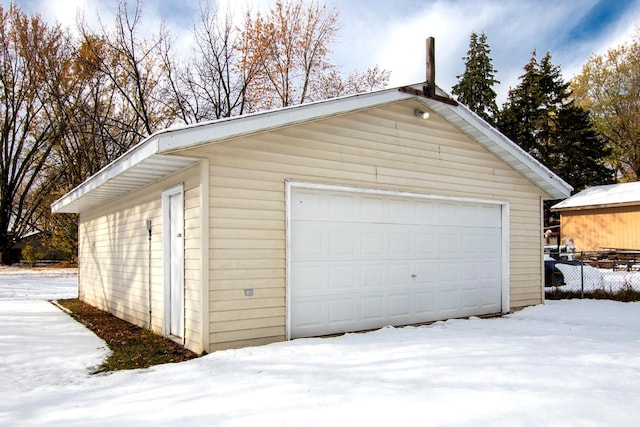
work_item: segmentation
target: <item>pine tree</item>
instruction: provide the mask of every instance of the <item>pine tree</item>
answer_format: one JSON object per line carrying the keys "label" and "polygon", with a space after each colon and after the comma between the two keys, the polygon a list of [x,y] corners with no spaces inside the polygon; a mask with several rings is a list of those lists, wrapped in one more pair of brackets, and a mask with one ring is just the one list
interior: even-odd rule
{"label": "pine tree", "polygon": [[524,67],[525,72],[520,78],[520,83],[516,88],[509,91],[508,99],[502,110],[498,123],[499,129],[524,149],[550,168],[551,152],[553,143],[555,124],[559,112],[569,100],[568,84],[563,81],[559,67],[551,65],[551,56],[548,52],[540,63],[537,59],[535,50],[530,61]]}
{"label": "pine tree", "polygon": [[550,52],[538,63],[535,50],[531,59],[525,67],[518,86],[511,90],[498,121],[498,126],[502,132],[574,187],[576,192],[590,186],[612,182],[613,173],[605,164],[604,159],[610,154],[603,139],[597,132],[592,123],[589,112],[575,105],[572,99],[569,84],[562,79],[560,67],[552,65]]}
{"label": "pine tree", "polygon": [[486,34],[483,32],[479,37],[476,32],[472,32],[470,38],[469,49],[466,57],[462,57],[465,62],[465,70],[463,74],[457,76],[459,82],[453,86],[452,93],[457,96],[458,101],[466,105],[473,111],[488,122],[493,125],[495,121],[498,110],[496,102],[496,93],[492,87],[500,81],[495,79],[495,73],[497,72],[492,65],[492,60],[489,55],[491,50],[488,44]]}
{"label": "pine tree", "polygon": [[557,121],[558,125],[557,137],[558,145],[554,155],[553,163],[555,172],[566,180],[578,191],[592,185],[615,183],[614,171],[607,166],[605,161],[611,154],[611,150],[602,136],[598,133],[592,120],[589,111],[573,104],[562,109],[559,113]]}

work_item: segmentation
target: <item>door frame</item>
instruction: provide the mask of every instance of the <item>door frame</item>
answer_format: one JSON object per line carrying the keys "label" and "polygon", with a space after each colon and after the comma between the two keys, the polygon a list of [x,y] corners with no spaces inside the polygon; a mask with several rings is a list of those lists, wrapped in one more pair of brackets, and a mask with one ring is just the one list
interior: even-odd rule
{"label": "door frame", "polygon": [[170,197],[180,195],[182,202],[182,229],[181,236],[184,249],[184,185],[180,184],[162,192],[163,244],[163,273],[164,295],[163,328],[163,335],[178,338],[184,340],[185,311],[184,294],[184,251],[178,261],[178,267],[181,272],[180,294],[181,308],[181,328],[180,335],[171,334],[171,287],[172,283],[171,270],[172,261],[171,256],[171,223],[170,208],[171,210]]}
{"label": "door frame", "polygon": [[501,313],[508,313],[510,309],[510,256],[510,241],[509,237],[510,223],[510,205],[508,201],[425,194],[396,190],[390,190],[339,185],[325,184],[285,180],[285,186],[286,256],[286,340],[291,340],[291,266],[292,211],[292,193],[296,188],[322,190],[327,191],[342,192],[422,199],[455,202],[491,205],[497,205],[501,207],[501,254],[502,258],[501,275]]}

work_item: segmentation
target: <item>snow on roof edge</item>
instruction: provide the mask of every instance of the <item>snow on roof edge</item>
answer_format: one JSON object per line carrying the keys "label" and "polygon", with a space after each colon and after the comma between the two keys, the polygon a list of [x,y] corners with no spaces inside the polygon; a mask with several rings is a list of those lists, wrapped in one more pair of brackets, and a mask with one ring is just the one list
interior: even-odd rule
{"label": "snow on roof edge", "polygon": [[603,185],[590,187],[574,195],[551,207],[552,210],[558,210],[578,208],[584,208],[594,206],[628,204],[640,204],[640,181],[628,183]]}

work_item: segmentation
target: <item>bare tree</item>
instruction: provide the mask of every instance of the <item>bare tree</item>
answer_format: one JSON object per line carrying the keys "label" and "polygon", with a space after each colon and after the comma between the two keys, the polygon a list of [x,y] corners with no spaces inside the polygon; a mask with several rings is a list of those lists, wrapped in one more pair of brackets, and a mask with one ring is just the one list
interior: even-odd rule
{"label": "bare tree", "polygon": [[311,88],[325,72],[332,68],[328,60],[331,44],[335,42],[338,26],[338,13],[336,9],[321,5],[314,0],[306,1],[285,0],[277,2],[265,17],[258,12],[254,18],[247,12],[242,35],[247,41],[243,58],[246,68],[257,67],[259,71],[249,85],[250,94],[258,109],[265,109],[298,104],[310,101]]}
{"label": "bare tree", "polygon": [[344,78],[335,68],[321,76],[313,85],[311,97],[314,100],[318,100],[368,92],[386,87],[388,84],[391,72],[380,69],[377,65],[362,72],[352,71]]}
{"label": "bare tree", "polygon": [[82,21],[79,26],[84,48],[91,54],[98,72],[106,77],[118,95],[110,100],[114,103],[117,120],[113,123],[119,126],[120,134],[113,142],[122,145],[126,149],[133,142],[171,124],[173,118],[171,114],[173,108],[168,108],[162,97],[166,92],[167,76],[162,65],[161,46],[167,34],[161,31],[152,41],[140,37],[139,32],[142,16],[142,10],[138,0],[131,9],[126,0],[119,0],[114,24],[111,30],[101,22],[100,34],[96,34]]}
{"label": "bare tree", "polygon": [[0,249],[3,264],[12,261],[11,252],[16,240],[35,229],[36,211],[49,192],[56,184],[56,179],[48,180],[48,157],[64,131],[64,122],[57,120],[56,102],[53,95],[65,82],[68,63],[66,55],[68,51],[67,40],[59,26],[50,28],[38,16],[28,17],[16,4],[10,4],[8,9],[0,8],[0,137],[2,144],[0,155]]}
{"label": "bare tree", "polygon": [[172,47],[165,36],[162,48],[165,69],[170,70],[171,96],[178,107],[178,117],[186,123],[197,122],[244,114],[247,110],[246,88],[255,73],[255,67],[243,68],[241,57],[243,51],[238,47],[242,45],[241,33],[235,27],[230,13],[222,16],[207,3],[202,3],[199,16],[193,30],[193,54],[187,66],[180,67],[171,53]]}

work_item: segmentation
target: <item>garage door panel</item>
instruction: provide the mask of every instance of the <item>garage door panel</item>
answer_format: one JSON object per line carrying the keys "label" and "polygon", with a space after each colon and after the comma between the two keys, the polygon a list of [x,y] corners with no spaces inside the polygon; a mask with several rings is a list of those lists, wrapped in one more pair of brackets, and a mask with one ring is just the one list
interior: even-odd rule
{"label": "garage door panel", "polygon": [[501,308],[502,282],[502,227],[501,206],[361,193],[294,188],[291,199],[290,228],[290,332],[292,337],[320,335],[480,314],[499,312]]}
{"label": "garage door panel", "polygon": [[497,310],[496,312],[500,310],[500,305],[496,302],[500,297],[501,293],[501,289],[496,286],[494,287],[487,287],[482,289],[481,300],[482,307],[491,309],[493,308]]}
{"label": "garage door panel", "polygon": [[439,263],[437,267],[437,279],[439,284],[456,283],[458,280],[458,263],[450,261],[444,261]]}
{"label": "garage door panel", "polygon": [[389,296],[389,317],[397,319],[403,316],[408,321],[410,321],[412,313],[414,312],[412,302],[412,295],[407,293],[402,294],[393,294]]}
{"label": "garage door panel", "polygon": [[374,257],[379,258],[384,256],[385,238],[385,233],[380,231],[377,232],[373,231],[363,231],[360,235],[360,243],[361,255],[366,258]]}
{"label": "garage door panel", "polygon": [[419,261],[414,263],[415,269],[415,281],[414,281],[419,288],[423,288],[427,285],[435,284],[435,281],[437,269],[437,261],[425,260],[427,261]]}
{"label": "garage door panel", "polygon": [[460,293],[460,308],[479,308],[479,291],[477,287],[472,288],[462,289]]}
{"label": "garage door panel", "polygon": [[317,259],[325,254],[323,248],[324,246],[323,235],[320,229],[311,227],[304,226],[304,224],[296,223],[291,232],[297,237],[291,244],[291,250],[297,254],[297,258],[301,260],[306,259]]}
{"label": "garage door panel", "polygon": [[480,262],[466,262],[462,264],[462,268],[460,272],[460,278],[463,282],[467,282],[476,283],[479,281],[479,276],[478,271],[480,267]]}
{"label": "garage door panel", "polygon": [[389,255],[394,258],[406,258],[411,256],[411,249],[412,237],[410,233],[406,232],[397,231],[389,233]]}
{"label": "garage door panel", "polygon": [[360,199],[360,216],[363,216],[363,211],[368,217],[370,222],[375,222],[382,223],[386,221],[389,216],[388,209],[388,205],[382,198],[374,197],[362,196]]}
{"label": "garage door panel", "polygon": [[456,289],[440,288],[438,294],[438,307],[439,311],[447,315],[451,312],[455,312],[458,307],[458,290]]}
{"label": "garage door panel", "polygon": [[355,201],[354,203],[355,196],[350,194],[329,194],[326,199],[327,205],[326,211],[327,210],[331,218],[335,218],[344,221],[353,221],[356,217],[356,212],[354,211],[355,205]]}
{"label": "garage door panel", "polygon": [[365,264],[361,266],[360,273],[361,281],[360,281],[362,288],[379,288],[384,286],[385,280],[385,266],[381,264]]}
{"label": "garage door panel", "polygon": [[475,256],[482,255],[482,248],[483,246],[482,241],[486,236],[482,233],[475,230],[471,230],[464,235],[460,236],[461,242],[462,242],[458,250],[461,251],[464,256]]}
{"label": "garage door panel", "polygon": [[437,233],[424,228],[427,227],[422,227],[415,235],[416,257],[424,259],[425,258],[429,258],[435,256],[437,248],[436,239]]}
{"label": "garage door panel", "polygon": [[413,222],[425,225],[439,225],[440,223],[439,218],[440,214],[435,202],[426,200],[416,200],[414,204],[413,212],[413,216],[415,219]]}
{"label": "garage door panel", "polygon": [[481,224],[486,227],[490,227],[496,229],[501,229],[502,227],[501,206],[497,205],[486,205],[482,206],[477,206],[477,214],[481,221]]}
{"label": "garage door panel", "polygon": [[414,302],[415,300],[415,309],[416,315],[420,318],[431,320],[433,319],[423,316],[427,314],[432,314],[436,311],[437,303],[437,295],[435,291],[427,291],[425,292],[416,292]]}
{"label": "garage door panel", "polygon": [[449,227],[441,227],[437,235],[438,246],[437,249],[438,256],[457,257],[460,252],[461,248],[461,244],[458,240],[458,232],[455,228]]}
{"label": "garage door panel", "polygon": [[325,305],[322,298],[310,299],[293,301],[292,317],[295,321],[294,328],[320,328],[325,322],[325,317],[323,314],[323,310]]}
{"label": "garage door panel", "polygon": [[354,235],[354,231],[345,231],[341,230],[339,231],[328,231],[329,251],[329,255],[331,258],[348,259],[355,257]]}
{"label": "garage door panel", "polygon": [[293,220],[306,220],[322,218],[326,216],[326,212],[322,212],[322,198],[318,197],[317,192],[310,190],[298,189],[296,190],[295,201],[296,205],[292,207],[290,214]]}
{"label": "garage door panel", "polygon": [[483,282],[488,282],[499,283],[501,279],[501,265],[499,259],[494,259],[492,260],[486,260],[482,262],[479,266],[480,271],[479,272],[480,277]]}
{"label": "garage door panel", "polygon": [[411,274],[411,265],[408,263],[400,263],[396,262],[396,263],[389,264],[388,271],[389,269],[389,275],[388,284],[392,287],[396,286],[405,285],[409,282]]}
{"label": "garage door panel", "polygon": [[357,285],[356,276],[354,272],[354,266],[349,264],[344,265],[332,265],[328,267],[328,281],[327,285],[330,290],[349,290],[355,288]]}
{"label": "garage door panel", "polygon": [[[356,311],[357,305],[354,298],[332,298],[328,300],[328,305],[329,311],[328,316],[329,324],[339,326],[346,323],[353,324],[354,320],[359,316],[359,310]],[[349,329],[339,329],[335,332],[341,332]]]}
{"label": "garage door panel", "polygon": [[323,286],[328,282],[327,278],[323,277],[325,275],[326,267],[314,264],[298,264],[291,267],[291,278],[292,282],[296,283],[296,294],[301,295],[301,296],[320,292],[324,294]]}
{"label": "garage door panel", "polygon": [[481,244],[481,250],[484,255],[491,257],[501,257],[501,244],[502,236],[500,230],[493,230],[490,232],[486,232],[482,239]]}
{"label": "garage door panel", "polygon": [[366,296],[361,299],[361,320],[367,321],[376,320],[380,320],[384,319],[385,315],[385,297],[382,295],[377,295],[375,296]]}
{"label": "garage door panel", "polygon": [[390,219],[392,218],[394,223],[406,224],[412,222],[411,209],[410,202],[407,200],[390,199],[388,202],[390,206],[389,212],[390,214]]}

